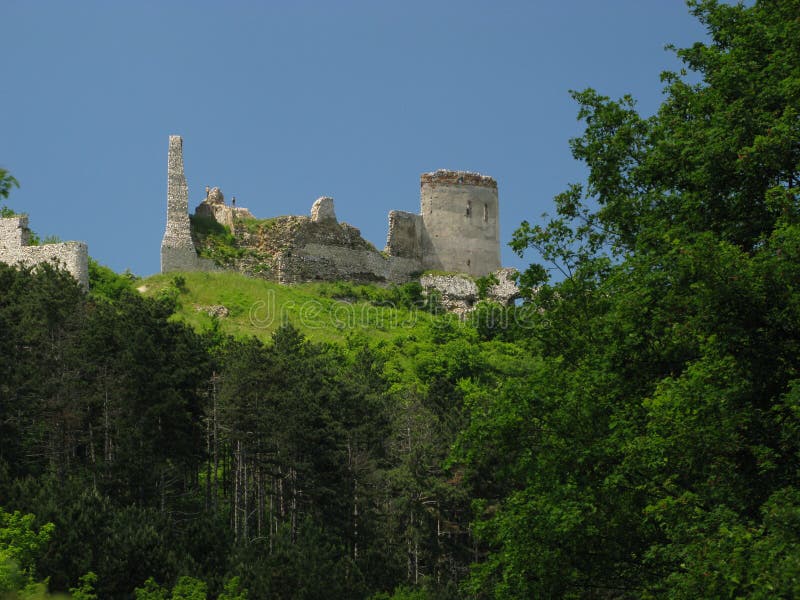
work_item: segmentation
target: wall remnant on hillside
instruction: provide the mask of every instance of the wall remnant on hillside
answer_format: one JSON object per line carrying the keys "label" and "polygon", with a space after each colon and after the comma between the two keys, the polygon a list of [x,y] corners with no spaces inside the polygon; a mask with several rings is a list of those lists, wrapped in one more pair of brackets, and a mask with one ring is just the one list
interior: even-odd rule
{"label": "wall remnant on hillside", "polygon": [[436,293],[443,308],[448,311],[463,316],[472,311],[477,303],[481,300],[489,300],[505,306],[511,306],[516,299],[520,297],[520,291],[515,281],[517,270],[512,268],[501,268],[487,275],[486,280],[487,285],[482,295],[478,284],[475,279],[463,274],[451,273],[426,273],[420,279],[420,283],[426,295]]}
{"label": "wall remnant on hillside", "polygon": [[389,212],[389,228],[387,237],[386,250],[389,255],[414,260],[421,263],[421,240],[422,222],[421,215],[395,210]]}
{"label": "wall remnant on hillside", "polygon": [[487,288],[487,296],[501,304],[509,306],[522,296],[521,291],[516,281],[518,272],[515,268],[504,267],[490,273],[490,277],[494,280]]}
{"label": "wall remnant on hillside", "polygon": [[34,246],[30,245],[30,234],[27,215],[18,215],[8,218],[0,218],[0,261],[12,265],[21,265],[27,267],[32,267],[47,262],[57,267],[67,270],[85,289],[89,289],[88,254],[88,246],[83,242],[72,241]]}
{"label": "wall remnant on hillside", "polygon": [[[201,202],[195,210],[195,216],[210,217],[231,230],[234,231],[237,221],[243,219],[253,219],[254,217],[247,208],[238,207],[226,205],[224,199],[224,195],[218,187],[210,188],[205,200]],[[188,213],[188,202],[187,204],[187,215]]]}
{"label": "wall remnant on hillside", "polygon": [[313,203],[311,210],[311,220],[314,222],[338,222],[335,214],[333,197],[320,197]]}

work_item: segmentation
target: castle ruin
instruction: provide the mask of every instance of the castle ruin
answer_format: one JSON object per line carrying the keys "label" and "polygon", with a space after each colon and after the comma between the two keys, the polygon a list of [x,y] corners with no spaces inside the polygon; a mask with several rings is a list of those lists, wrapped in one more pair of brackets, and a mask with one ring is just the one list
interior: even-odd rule
{"label": "castle ruin", "polygon": [[186,271],[215,270],[213,261],[199,257],[192,239],[188,208],[188,186],[185,178],[182,151],[182,138],[178,136],[169,136],[167,193],[167,224],[161,246],[161,273],[172,271]]}
{"label": "castle ruin", "polygon": [[0,261],[12,265],[20,265],[26,267],[32,267],[47,262],[58,268],[64,268],[77,280],[84,289],[89,289],[88,250],[86,243],[73,241],[40,245],[30,245],[31,232],[28,226],[28,217],[24,215],[17,215],[7,218],[0,218]]}
{"label": "castle ruin", "polygon": [[[417,214],[401,211],[390,211],[386,248],[381,253],[361,236],[357,228],[337,220],[332,197],[321,197],[312,206],[310,216],[288,216],[256,220],[247,208],[226,204],[221,190],[206,188],[206,196],[190,219],[188,212],[188,191],[183,165],[181,136],[170,136],[168,157],[167,222],[161,249],[161,272],[231,269],[283,283],[347,280],[356,282],[405,283],[430,270],[461,273],[474,277],[486,276],[500,268],[498,185],[493,178],[471,172],[441,170],[421,175],[421,212]],[[221,227],[235,238],[237,252],[215,257],[213,227]]]}
{"label": "castle ruin", "polygon": [[390,256],[402,257],[418,261],[422,271],[433,270],[462,273],[477,277],[484,276],[500,268],[500,255],[497,182],[492,178],[471,172],[440,170],[435,172],[422,174],[420,178],[421,200],[421,214],[415,214],[396,210],[389,213],[389,230],[386,249]]}

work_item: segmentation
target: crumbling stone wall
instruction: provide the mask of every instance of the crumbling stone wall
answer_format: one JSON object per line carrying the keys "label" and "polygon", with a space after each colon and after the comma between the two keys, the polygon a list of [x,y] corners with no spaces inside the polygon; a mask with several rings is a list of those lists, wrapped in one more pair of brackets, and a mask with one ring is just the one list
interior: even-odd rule
{"label": "crumbling stone wall", "polygon": [[290,240],[286,240],[281,249],[277,272],[277,280],[282,283],[291,283],[313,281],[332,281],[343,280],[361,283],[405,283],[420,269],[419,260],[402,257],[396,257],[380,252],[361,236],[359,229],[346,223],[337,223],[333,198],[324,197],[317,200],[312,207],[311,217],[294,217],[296,225]]}
{"label": "crumbling stone wall", "polygon": [[421,215],[396,210],[389,212],[389,227],[386,246],[386,251],[390,256],[416,260],[421,264],[421,242],[422,222]]}
{"label": "crumbling stone wall", "polygon": [[27,216],[21,215],[13,217],[0,219],[0,253],[4,253],[12,251],[16,251],[21,247],[29,245],[30,233]]}
{"label": "crumbling stone wall", "polygon": [[237,220],[251,218],[255,218],[248,209],[244,208],[226,205],[224,201],[224,196],[220,189],[217,187],[210,189],[206,198],[195,210],[195,216],[212,217],[219,223],[227,227],[232,231],[235,229]]}
{"label": "crumbling stone wall", "polygon": [[334,200],[330,197],[320,197],[313,203],[311,210],[311,220],[314,222],[337,222],[334,206]]}
{"label": "crumbling stone wall", "polygon": [[[345,280],[362,283],[409,282],[412,273],[419,270],[419,261],[392,257],[378,252],[376,248],[362,237],[359,229],[348,224],[336,222],[333,198],[326,197],[316,201],[309,216],[285,216],[247,224],[245,220],[236,222],[233,230],[239,247],[245,250],[232,267],[246,274],[284,283]],[[198,237],[198,243],[204,248],[204,241]]]}
{"label": "crumbling stone wall", "polygon": [[274,278],[281,283],[346,280],[361,282],[386,281],[386,259],[378,253],[374,247],[361,236],[359,229],[346,223],[337,223],[332,198],[325,198],[322,204],[319,200],[313,205],[311,217],[300,216],[278,218],[270,229],[262,234],[259,246],[276,257]]}
{"label": "crumbling stone wall", "polygon": [[492,300],[506,306],[512,305],[514,301],[521,297],[521,291],[516,282],[518,271],[513,268],[505,267],[499,269],[491,274],[496,282],[491,284],[487,291],[487,297]]}
{"label": "crumbling stone wall", "polygon": [[511,306],[520,295],[520,291],[515,282],[517,271],[512,268],[501,268],[487,275],[493,283],[486,288],[485,297],[481,298],[480,290],[475,280],[464,274],[425,274],[420,279],[420,283],[426,294],[437,292],[444,309],[464,317],[474,309],[479,300],[483,299],[506,306]]}
{"label": "crumbling stone wall", "polygon": [[420,279],[420,283],[425,293],[430,294],[432,290],[438,292],[442,306],[448,311],[462,316],[473,310],[475,304],[478,300],[479,290],[474,280],[467,276],[458,274],[425,274]]}
{"label": "crumbling stone wall", "polygon": [[28,227],[28,217],[24,215],[19,215],[13,217],[0,219],[0,261],[9,264],[30,267],[48,262],[59,268],[67,270],[86,290],[89,286],[88,255],[88,248],[85,243],[73,241],[35,246],[30,246],[30,231]]}
{"label": "crumbling stone wall", "polygon": [[293,283],[313,281],[350,281],[358,283],[405,283],[412,279],[413,274],[418,273],[419,263],[413,260],[385,256],[372,249],[350,248],[325,244],[311,243],[280,255],[277,280],[282,283]]}

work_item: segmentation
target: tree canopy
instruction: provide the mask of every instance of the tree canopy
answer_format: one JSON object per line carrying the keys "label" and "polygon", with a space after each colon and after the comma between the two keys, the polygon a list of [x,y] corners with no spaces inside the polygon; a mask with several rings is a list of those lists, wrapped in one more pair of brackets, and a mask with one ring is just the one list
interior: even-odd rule
{"label": "tree canopy", "polygon": [[[18,187],[20,183],[6,170],[0,167],[0,197],[7,199],[13,187]],[[10,209],[4,206],[0,205],[0,217],[6,216],[10,216],[14,213]]]}
{"label": "tree canopy", "polygon": [[[470,591],[495,597],[795,597],[798,593],[798,450],[798,376],[800,240],[798,181],[800,168],[800,2],[768,0],[749,7],[708,1],[690,3],[691,10],[708,28],[710,40],[675,52],[701,80],[690,84],[683,73],[664,73],[665,100],[655,116],[641,117],[630,96],[614,101],[591,89],[574,93],[586,131],[570,143],[574,156],[588,166],[588,179],[556,197],[556,216],[541,224],[523,223],[513,237],[516,251],[536,250],[552,266],[534,265],[522,280],[541,286],[529,301],[533,316],[529,343],[541,362],[539,375],[529,389],[484,399],[460,441],[460,457],[478,467],[498,455],[512,458],[477,505],[476,533],[488,544],[487,560],[474,565]],[[547,284],[552,270],[560,270],[561,280]]]}
{"label": "tree canopy", "polygon": [[[572,93],[585,131],[570,146],[589,174],[556,198],[554,216],[521,225],[512,238],[514,250],[543,259],[520,276],[529,293],[520,308],[483,304],[465,321],[437,314],[403,337],[372,343],[355,333],[317,344],[286,322],[268,341],[223,335],[217,323],[197,331],[176,319],[176,308],[187,299],[186,277],[152,299],[135,292],[131,277],[91,264],[92,292],[86,293],[68,274],[45,265],[33,270],[0,265],[0,593],[22,598],[60,591],[79,599],[290,598],[452,599],[457,598],[795,598],[800,592],[800,0],[760,0],[749,6],[703,0],[689,6],[709,31],[709,40],[676,51],[687,71],[663,74],[664,100],[656,114],[642,117],[631,97],[613,100],[592,89]],[[362,300],[415,306],[419,289],[366,292]],[[3,198],[16,180],[1,172]]]}

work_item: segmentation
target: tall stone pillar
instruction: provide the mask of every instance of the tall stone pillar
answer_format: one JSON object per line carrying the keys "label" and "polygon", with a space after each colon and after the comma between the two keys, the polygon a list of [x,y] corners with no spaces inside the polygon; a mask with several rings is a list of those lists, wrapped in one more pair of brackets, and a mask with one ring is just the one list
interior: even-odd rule
{"label": "tall stone pillar", "polygon": [[198,270],[198,258],[192,238],[188,210],[188,189],[184,171],[182,152],[182,137],[173,134],[169,139],[168,165],[167,206],[167,219],[165,232],[161,247],[161,272]]}

